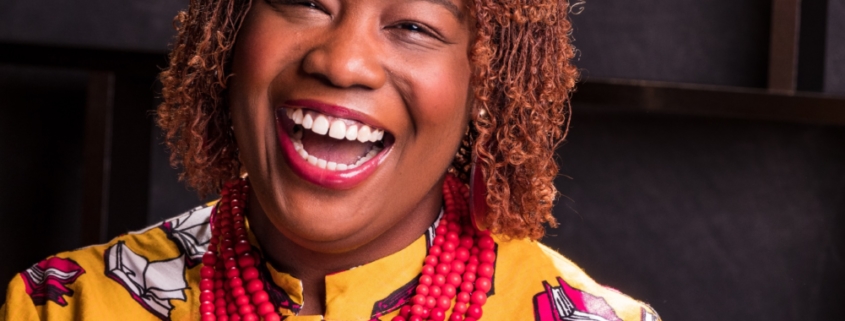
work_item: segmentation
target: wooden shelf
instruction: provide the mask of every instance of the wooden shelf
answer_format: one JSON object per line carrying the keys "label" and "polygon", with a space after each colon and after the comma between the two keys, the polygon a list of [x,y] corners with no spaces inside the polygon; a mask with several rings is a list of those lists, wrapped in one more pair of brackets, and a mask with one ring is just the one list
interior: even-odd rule
{"label": "wooden shelf", "polygon": [[745,88],[630,80],[604,79],[586,81],[577,85],[573,100],[578,112],[654,113],[696,116],[721,117],[757,120],[765,120],[838,125],[845,125],[845,97],[805,92],[776,91],[764,89]]}

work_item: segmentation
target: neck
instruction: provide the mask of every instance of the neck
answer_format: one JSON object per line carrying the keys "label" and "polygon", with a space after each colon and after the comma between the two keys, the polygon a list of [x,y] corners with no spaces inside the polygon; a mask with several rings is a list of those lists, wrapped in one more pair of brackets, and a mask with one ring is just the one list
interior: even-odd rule
{"label": "neck", "polygon": [[348,244],[338,244],[339,249],[353,249],[323,252],[315,251],[293,241],[282,233],[273,225],[260,205],[255,193],[250,193],[247,215],[251,229],[261,247],[264,256],[277,270],[288,273],[302,281],[304,301],[303,310],[299,312],[304,315],[325,314],[325,275],[345,270],[377,260],[403,249],[420,237],[436,218],[441,209],[442,196],[439,188],[435,188],[414,208],[410,210],[398,224],[388,229],[369,242],[358,246],[348,246]]}

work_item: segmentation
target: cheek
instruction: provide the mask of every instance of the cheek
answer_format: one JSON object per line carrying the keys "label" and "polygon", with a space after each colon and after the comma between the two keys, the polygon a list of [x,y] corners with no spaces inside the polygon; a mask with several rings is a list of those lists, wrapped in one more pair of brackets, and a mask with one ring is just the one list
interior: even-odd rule
{"label": "cheek", "polygon": [[468,109],[469,63],[465,59],[427,69],[423,77],[417,77],[424,80],[417,83],[414,96],[418,98],[419,105],[418,118],[421,127],[425,125],[435,128],[443,135],[454,136],[456,131],[462,136],[464,129],[464,125],[467,121]]}

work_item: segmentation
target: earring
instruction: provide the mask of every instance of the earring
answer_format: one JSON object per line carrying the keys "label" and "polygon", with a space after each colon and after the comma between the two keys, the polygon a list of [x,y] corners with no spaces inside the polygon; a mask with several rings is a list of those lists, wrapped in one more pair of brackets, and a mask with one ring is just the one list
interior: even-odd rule
{"label": "earring", "polygon": [[470,216],[473,226],[479,231],[487,231],[486,221],[486,217],[489,209],[486,201],[487,193],[487,186],[482,169],[478,164],[476,155],[473,155],[472,163],[470,173],[470,187],[469,191],[470,197]]}

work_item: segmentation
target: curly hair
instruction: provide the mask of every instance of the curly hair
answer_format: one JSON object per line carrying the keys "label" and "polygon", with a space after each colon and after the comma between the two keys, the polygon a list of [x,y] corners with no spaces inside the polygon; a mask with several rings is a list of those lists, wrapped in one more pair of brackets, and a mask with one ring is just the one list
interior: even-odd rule
{"label": "curly hair", "polygon": [[[473,94],[471,123],[453,162],[453,171],[466,183],[474,160],[486,178],[488,213],[483,222],[492,232],[508,237],[540,239],[545,233],[544,224],[557,226],[552,210],[557,191],[553,183],[558,171],[554,158],[554,150],[566,136],[571,115],[569,99],[579,72],[570,62],[576,53],[571,41],[571,24],[567,16],[569,9],[568,2],[559,0],[521,0],[515,1],[471,0],[469,5],[475,24],[475,36],[469,56],[472,67],[471,86]],[[171,52],[169,66],[160,73],[163,102],[158,108],[158,124],[164,131],[172,165],[184,167],[180,178],[202,195],[218,192],[224,182],[238,176],[241,165],[225,98],[231,58],[238,31],[251,5],[251,0],[191,0],[189,9],[178,14],[174,21],[178,34]]]}

